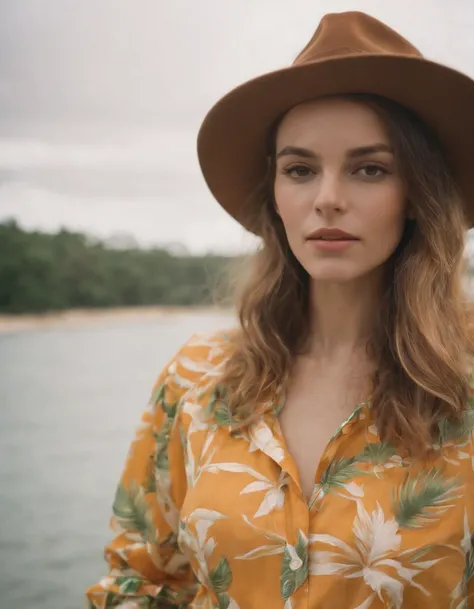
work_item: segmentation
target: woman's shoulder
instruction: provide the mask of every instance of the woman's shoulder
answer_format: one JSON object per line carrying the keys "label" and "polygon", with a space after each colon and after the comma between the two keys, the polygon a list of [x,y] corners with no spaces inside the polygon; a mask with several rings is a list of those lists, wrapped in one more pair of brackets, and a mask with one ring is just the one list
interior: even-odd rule
{"label": "woman's shoulder", "polygon": [[223,362],[227,359],[233,339],[236,333],[235,329],[221,330],[208,333],[201,333],[192,335],[188,341],[183,345],[177,354],[175,360],[176,369],[179,374],[187,378],[195,379],[196,375],[209,374],[216,368],[221,366]]}
{"label": "woman's shoulder", "polygon": [[165,383],[168,390],[173,391],[177,400],[198,384],[205,377],[211,379],[219,376],[221,370],[230,353],[232,342],[236,334],[236,329],[230,329],[204,333],[197,333],[192,335],[181,347],[167,365],[158,379],[157,384]]}

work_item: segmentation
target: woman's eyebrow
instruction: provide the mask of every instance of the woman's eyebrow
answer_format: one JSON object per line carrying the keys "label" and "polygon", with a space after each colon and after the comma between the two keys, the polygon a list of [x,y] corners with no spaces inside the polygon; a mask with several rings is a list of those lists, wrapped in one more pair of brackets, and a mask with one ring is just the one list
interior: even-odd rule
{"label": "woman's eyebrow", "polygon": [[[351,149],[346,152],[346,156],[350,158],[354,158],[380,152],[387,152],[393,154],[393,150],[388,144],[382,143],[373,144],[362,146]],[[300,147],[290,146],[286,146],[277,153],[276,160],[284,156],[299,156],[305,158],[318,159],[320,156],[309,149]]]}
{"label": "woman's eyebrow", "polygon": [[315,153],[308,149],[299,147],[287,146],[280,150],[276,156],[276,160],[284,156],[300,156],[306,158],[320,158]]}
{"label": "woman's eyebrow", "polygon": [[378,143],[369,145],[355,148],[347,151],[347,156],[351,158],[362,156],[379,152],[387,152],[393,154],[393,149],[389,145],[382,143]]}

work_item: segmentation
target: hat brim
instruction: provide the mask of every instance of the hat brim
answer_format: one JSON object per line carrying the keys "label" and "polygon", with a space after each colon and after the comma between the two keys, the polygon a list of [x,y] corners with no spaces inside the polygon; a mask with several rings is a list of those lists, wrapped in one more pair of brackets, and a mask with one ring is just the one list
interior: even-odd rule
{"label": "hat brim", "polygon": [[249,197],[263,180],[267,166],[267,135],[274,122],[287,111],[300,103],[329,95],[358,93],[384,96],[409,108],[430,126],[441,142],[466,204],[466,215],[469,226],[474,226],[474,81],[464,74],[443,65],[419,57],[367,54],[358,56],[340,56],[278,70],[253,79],[235,88],[213,106],[203,121],[198,136],[198,156],[202,172],[210,191],[225,210],[251,232],[256,232],[248,205]]}

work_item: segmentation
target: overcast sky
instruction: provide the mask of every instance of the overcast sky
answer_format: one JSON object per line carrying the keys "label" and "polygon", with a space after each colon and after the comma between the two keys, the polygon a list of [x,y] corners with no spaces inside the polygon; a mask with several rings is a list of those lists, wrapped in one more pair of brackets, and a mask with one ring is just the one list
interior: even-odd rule
{"label": "overcast sky", "polygon": [[135,0],[0,0],[0,219],[15,216],[24,227],[54,230],[64,226],[102,237],[127,233],[143,244],[183,243],[194,253],[211,250],[233,252],[252,246],[253,240],[214,202],[199,172],[195,142],[200,122],[211,105],[232,87],[256,75],[289,64],[307,42],[324,13],[361,9],[387,22],[413,42],[426,55],[474,75],[474,0]]}

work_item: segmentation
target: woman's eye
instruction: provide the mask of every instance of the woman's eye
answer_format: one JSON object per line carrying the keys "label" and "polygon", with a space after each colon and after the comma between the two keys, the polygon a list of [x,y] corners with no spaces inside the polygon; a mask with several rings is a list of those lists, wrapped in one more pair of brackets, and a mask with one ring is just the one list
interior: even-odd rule
{"label": "woman's eye", "polygon": [[379,177],[388,172],[383,168],[377,165],[364,165],[366,166],[362,167],[355,172],[357,173],[361,173],[366,177]]}
{"label": "woman's eye", "polygon": [[308,176],[311,172],[311,171],[308,167],[301,165],[295,165],[284,169],[284,173],[285,173],[291,177],[296,178],[303,178]]}

